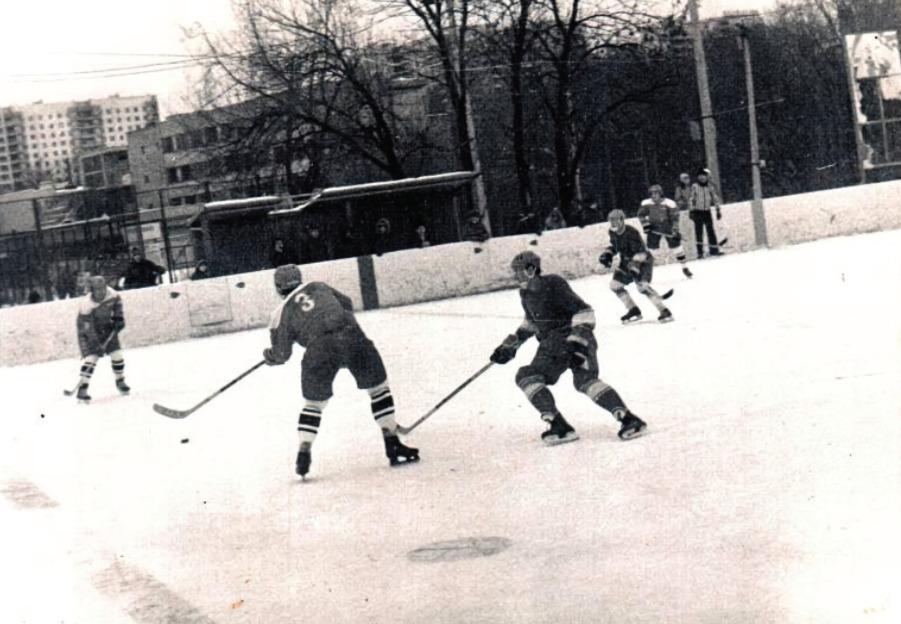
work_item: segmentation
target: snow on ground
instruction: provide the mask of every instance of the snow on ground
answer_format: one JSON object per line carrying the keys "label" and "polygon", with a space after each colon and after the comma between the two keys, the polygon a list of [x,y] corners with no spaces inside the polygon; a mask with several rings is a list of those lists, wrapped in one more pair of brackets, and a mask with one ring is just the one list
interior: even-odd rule
{"label": "snow on ground", "polygon": [[[93,405],[78,405],[61,394],[77,380],[76,359],[0,370],[5,403],[0,428],[0,570],[2,622],[99,624],[183,622],[600,623],[836,623],[901,621],[901,426],[898,382],[901,369],[901,231],[848,237],[691,263],[696,279],[684,280],[676,265],[657,268],[654,285],[677,290],[669,302],[677,322],[660,326],[649,302],[637,295],[647,320],[625,328],[617,321],[623,310],[603,274],[572,282],[597,313],[602,375],[649,424],[649,435],[630,442],[618,441],[614,419],[573,390],[569,373],[553,388],[561,409],[582,436],[577,443],[547,448],[538,440],[544,426],[513,383],[516,368],[526,363],[535,345],[526,345],[512,364],[492,367],[408,437],[424,458],[418,465],[389,469],[365,394],[342,371],[315,446],[311,478],[303,484],[293,475],[299,395],[299,352],[285,367],[260,369],[183,421],[166,419],[151,410],[154,401],[177,409],[192,406],[259,360],[268,337],[263,330],[125,351],[131,397],[116,397],[108,360],[101,361],[92,385]],[[522,315],[516,290],[359,314],[360,321],[386,359],[401,424],[413,422],[483,365],[494,346],[517,327]],[[469,539],[476,545],[500,544],[498,553],[480,557],[430,544]],[[544,257],[545,272],[554,272],[554,258]]]}

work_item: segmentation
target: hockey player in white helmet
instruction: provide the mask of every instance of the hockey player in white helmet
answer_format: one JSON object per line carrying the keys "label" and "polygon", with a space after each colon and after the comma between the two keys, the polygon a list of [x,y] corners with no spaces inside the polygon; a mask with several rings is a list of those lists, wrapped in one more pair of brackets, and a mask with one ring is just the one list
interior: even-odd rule
{"label": "hockey player in white helmet", "polygon": [[648,252],[656,257],[656,252],[660,247],[661,237],[665,238],[667,245],[682,266],[682,273],[690,279],[693,275],[688,267],[685,253],[682,246],[682,239],[679,228],[679,208],[673,200],[664,197],[662,187],[656,183],[649,188],[650,197],[642,201],[637,214],[642,225],[647,242]]}
{"label": "hockey player in white helmet", "polygon": [[118,334],[126,327],[121,299],[118,293],[108,286],[103,276],[91,276],[88,280],[88,291],[85,297],[80,301],[77,319],[77,332],[79,345],[83,359],[81,366],[77,396],[78,402],[87,403],[92,399],[88,394],[88,387],[98,361],[104,355],[110,355],[111,365],[119,392],[124,395],[129,393],[130,389],[124,378],[125,365]]}
{"label": "hockey player in white helmet", "polygon": [[304,479],[311,466],[311,447],[317,436],[323,412],[333,393],[333,382],[339,370],[346,367],[353,376],[359,387],[370,395],[372,414],[382,433],[387,456],[392,467],[419,461],[418,449],[407,447],[398,440],[393,398],[382,359],[373,342],[369,340],[355,319],[352,302],[347,296],[322,282],[314,282],[304,285],[299,267],[292,264],[278,267],[274,274],[275,289],[284,300],[272,314],[270,321],[270,346],[262,352],[268,365],[283,365],[291,357],[294,343],[305,349],[301,364],[301,390],[305,402],[301,410],[298,423],[300,446],[295,465],[296,473]]}
{"label": "hockey player in white helmet", "polygon": [[520,368],[516,374],[516,383],[549,427],[541,436],[546,445],[555,445],[577,440],[578,435],[558,410],[550,389],[567,370],[571,370],[575,388],[587,396],[597,405],[611,413],[620,423],[619,437],[624,440],[636,437],[645,430],[646,424],[628,409],[615,389],[598,378],[597,342],[593,332],[595,321],[593,309],[575,293],[565,279],[557,275],[542,275],[540,257],[532,251],[525,251],[514,257],[511,267],[520,289],[520,296],[525,315],[520,327],[497,347],[489,359],[496,364],[505,364],[514,358],[520,345],[533,336],[537,337],[539,344],[531,363]]}
{"label": "hockey player in white helmet", "polygon": [[640,320],[643,314],[624,287],[634,281],[639,292],[647,296],[658,310],[660,322],[670,322],[673,318],[671,312],[665,305],[661,297],[650,285],[653,273],[654,262],[645,245],[638,230],[625,223],[625,215],[622,210],[614,209],[608,216],[610,227],[609,231],[610,243],[599,257],[599,263],[609,269],[616,255],[620,255],[620,261],[609,287],[626,306],[627,312],[621,319],[624,324]]}

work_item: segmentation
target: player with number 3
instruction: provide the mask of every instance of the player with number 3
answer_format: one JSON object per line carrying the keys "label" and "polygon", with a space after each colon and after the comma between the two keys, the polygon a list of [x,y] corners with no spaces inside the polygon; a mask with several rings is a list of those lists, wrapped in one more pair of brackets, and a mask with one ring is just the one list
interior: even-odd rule
{"label": "player with number 3", "polygon": [[365,334],[354,317],[351,299],[323,282],[313,282],[303,285],[300,268],[294,264],[277,267],[274,276],[275,288],[284,300],[272,314],[270,320],[270,346],[262,353],[267,364],[280,365],[288,362],[295,342],[305,349],[301,364],[301,390],[305,402],[299,417],[298,428],[300,446],[296,461],[296,471],[302,478],[309,472],[311,461],[311,447],[318,433],[322,414],[333,393],[333,382],[339,370],[346,367],[353,376],[359,389],[365,389],[370,396],[372,413],[382,432],[387,456],[393,466],[419,461],[418,449],[407,447],[398,440],[393,399],[382,359],[375,345]]}

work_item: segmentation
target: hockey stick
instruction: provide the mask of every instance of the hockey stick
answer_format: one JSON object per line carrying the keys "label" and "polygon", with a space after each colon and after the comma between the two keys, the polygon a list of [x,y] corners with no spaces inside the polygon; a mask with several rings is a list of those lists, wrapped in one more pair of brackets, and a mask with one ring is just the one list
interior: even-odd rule
{"label": "hockey stick", "polygon": [[[113,338],[118,332],[117,330],[113,330],[103,343],[100,350],[102,355],[106,348]],[[81,384],[81,379],[80,379],[72,390],[64,390],[64,396],[71,396],[77,393],[77,391]]]}
{"label": "hockey stick", "polygon": [[153,405],[153,410],[162,415],[175,419],[181,419],[185,418],[248,375],[266,363],[264,359],[253,366],[209,396],[204,399],[199,403],[187,410],[179,410],[168,408],[158,404]]}
{"label": "hockey stick", "polygon": [[487,364],[461,384],[424,415],[407,428],[401,425],[397,425],[397,432],[402,435],[407,435],[431,416],[440,408],[468,385],[485,372],[494,364],[490,360]]}

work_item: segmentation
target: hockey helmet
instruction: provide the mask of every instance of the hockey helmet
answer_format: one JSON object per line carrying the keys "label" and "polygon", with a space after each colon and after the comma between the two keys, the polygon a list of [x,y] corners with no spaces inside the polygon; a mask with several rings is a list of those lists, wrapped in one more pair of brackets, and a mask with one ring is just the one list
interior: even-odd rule
{"label": "hockey helmet", "polygon": [[649,187],[649,193],[653,194],[655,192],[659,193],[663,196],[663,190],[662,186],[658,184],[654,184]]}
{"label": "hockey helmet", "polygon": [[302,284],[302,277],[301,272],[298,266],[293,264],[279,266],[275,271],[274,276],[274,283],[277,291],[282,297],[286,296]]}
{"label": "hockey helmet", "polygon": [[608,218],[609,223],[612,230],[619,234],[625,229],[625,213],[619,209],[614,209],[609,213]]}
{"label": "hockey helmet", "polygon": [[511,268],[515,271],[525,270],[530,266],[536,270],[536,274],[539,274],[541,269],[541,259],[537,254],[531,251],[524,251],[515,256],[511,263]]}

